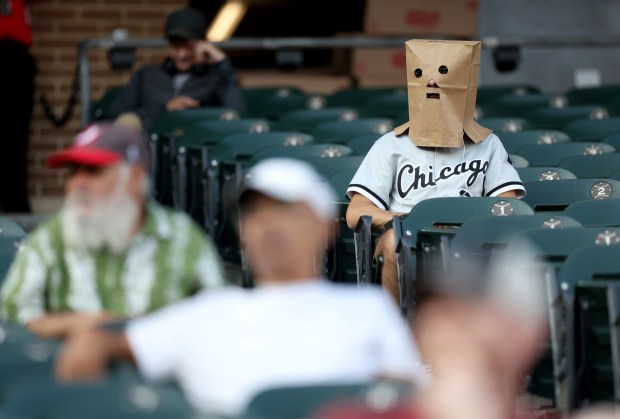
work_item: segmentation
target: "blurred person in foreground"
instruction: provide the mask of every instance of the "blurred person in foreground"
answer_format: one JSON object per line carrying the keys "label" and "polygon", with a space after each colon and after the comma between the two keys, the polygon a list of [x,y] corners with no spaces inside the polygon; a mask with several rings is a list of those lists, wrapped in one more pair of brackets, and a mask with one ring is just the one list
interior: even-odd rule
{"label": "blurred person in foreground", "polygon": [[4,319],[20,323],[43,337],[62,337],[74,331],[111,317],[130,317],[146,313],[182,299],[202,288],[215,288],[223,285],[223,274],[218,255],[210,241],[188,216],[162,207],[149,199],[149,151],[145,136],[133,129],[109,124],[90,125],[77,135],[73,146],[52,155],[47,162],[50,167],[69,167],[65,200],[62,211],[46,221],[30,234],[13,263],[1,289],[1,312]]}
{"label": "blurred person in foreground", "polygon": [[334,405],[317,414],[316,419],[359,419],[382,418],[423,419],[506,419],[544,417],[538,416],[540,412],[521,411],[516,407],[518,397],[523,394],[523,379],[534,365],[546,340],[548,326],[543,275],[528,268],[533,260],[528,247],[524,245],[520,253],[503,256],[487,270],[462,258],[454,260],[452,269],[447,273],[418,283],[419,306],[413,321],[413,329],[423,357],[430,367],[432,375],[429,385],[405,403],[393,406],[389,409],[377,409],[370,405],[351,403]]}
{"label": "blurred person in foreground", "polygon": [[222,50],[204,38],[208,25],[201,12],[192,8],[185,8],[174,11],[168,16],[165,26],[165,36],[168,41],[168,56],[161,65],[146,65],[139,69],[112,105],[106,117],[115,118],[127,112],[136,113],[140,118],[144,129],[148,130],[159,115],[166,111],[174,111],[209,106],[219,106],[241,111],[245,108],[243,96],[235,78],[234,69],[230,60]]}
{"label": "blurred person in foreground", "polygon": [[256,289],[228,289],[201,295],[129,323],[124,332],[94,330],[76,335],[68,341],[57,362],[56,373],[63,380],[93,379],[104,374],[110,360],[121,359],[133,362],[145,377],[156,380],[175,379],[196,408],[202,411],[235,415],[243,410],[253,395],[271,387],[309,384],[366,382],[378,378],[390,378],[419,384],[425,377],[413,339],[393,302],[378,289],[331,283],[316,275],[316,267],[334,233],[335,195],[330,186],[306,163],[288,159],[269,159],[251,169],[239,201],[241,236],[244,253],[257,285]]}

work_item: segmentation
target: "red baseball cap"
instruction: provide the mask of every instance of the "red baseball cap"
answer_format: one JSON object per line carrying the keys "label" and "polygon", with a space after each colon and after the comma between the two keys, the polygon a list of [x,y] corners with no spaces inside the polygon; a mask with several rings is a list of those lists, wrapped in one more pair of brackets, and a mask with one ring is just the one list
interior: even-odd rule
{"label": "red baseball cap", "polygon": [[107,123],[90,125],[76,135],[73,146],[52,154],[47,161],[47,165],[52,168],[63,167],[73,164],[92,166],[107,166],[123,161],[142,164],[148,171],[150,160],[150,152],[147,139],[145,135],[133,129]]}

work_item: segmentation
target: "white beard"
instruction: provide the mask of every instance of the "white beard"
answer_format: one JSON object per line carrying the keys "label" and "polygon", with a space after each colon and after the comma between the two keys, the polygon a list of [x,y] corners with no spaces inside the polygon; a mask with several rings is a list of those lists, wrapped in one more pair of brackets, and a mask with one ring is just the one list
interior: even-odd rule
{"label": "white beard", "polygon": [[[93,197],[89,192],[78,191],[68,196],[60,213],[61,228],[66,245],[76,250],[95,251],[106,249],[117,255],[126,252],[131,242],[140,214],[140,205],[126,192],[127,178],[123,177],[119,181],[118,186],[111,196],[104,198]],[[92,205],[92,209],[88,215],[81,215],[81,207],[86,204]]]}

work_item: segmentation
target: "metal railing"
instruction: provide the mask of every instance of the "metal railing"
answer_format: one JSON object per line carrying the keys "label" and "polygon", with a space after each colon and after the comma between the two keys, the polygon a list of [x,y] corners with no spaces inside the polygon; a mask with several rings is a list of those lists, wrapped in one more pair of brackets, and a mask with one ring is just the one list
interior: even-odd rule
{"label": "metal railing", "polygon": [[[364,37],[345,37],[313,38],[309,37],[281,38],[238,38],[214,43],[224,50],[257,49],[273,50],[288,49],[330,49],[402,47],[406,41],[412,38],[425,38],[415,35],[404,38]],[[78,44],[79,74],[81,125],[88,123],[90,112],[90,72],[88,54],[91,49],[132,48],[164,48],[168,45],[164,38],[145,38],[118,40],[110,38],[84,40]],[[504,37],[482,37],[482,48],[495,48],[505,46],[515,46],[541,48],[556,48],[579,47],[589,48],[598,47],[620,47],[620,35],[611,35],[574,36]]]}

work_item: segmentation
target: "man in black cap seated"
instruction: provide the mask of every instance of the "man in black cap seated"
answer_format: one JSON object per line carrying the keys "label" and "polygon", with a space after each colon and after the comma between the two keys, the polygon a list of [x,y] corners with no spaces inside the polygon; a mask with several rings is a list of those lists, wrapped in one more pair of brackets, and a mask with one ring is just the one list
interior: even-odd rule
{"label": "man in black cap seated", "polygon": [[245,106],[241,92],[235,78],[233,66],[223,51],[204,38],[208,23],[197,9],[187,8],[172,12],[168,17],[165,27],[165,35],[169,43],[168,56],[162,65],[145,65],[136,73],[111,107],[106,117],[115,118],[124,113],[135,113],[140,118],[144,129],[148,130],[155,120],[162,112],[188,109],[204,106],[221,106],[243,111]]}

